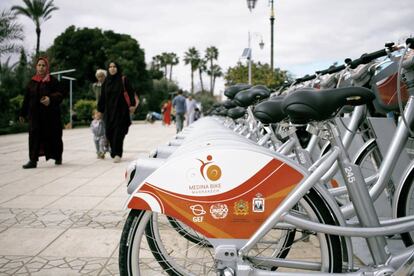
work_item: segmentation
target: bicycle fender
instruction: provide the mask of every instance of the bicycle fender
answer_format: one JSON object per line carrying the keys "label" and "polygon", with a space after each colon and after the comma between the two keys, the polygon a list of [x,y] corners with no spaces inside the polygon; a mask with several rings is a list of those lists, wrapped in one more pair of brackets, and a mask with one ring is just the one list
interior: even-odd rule
{"label": "bicycle fender", "polygon": [[298,185],[304,177],[304,170],[286,158],[264,150],[250,147],[231,149],[227,147],[212,147],[196,150],[170,159],[144,180],[131,196],[128,202],[128,208],[133,209],[148,210],[161,213],[176,218],[208,238],[227,239],[248,239],[277,207],[290,191]]}

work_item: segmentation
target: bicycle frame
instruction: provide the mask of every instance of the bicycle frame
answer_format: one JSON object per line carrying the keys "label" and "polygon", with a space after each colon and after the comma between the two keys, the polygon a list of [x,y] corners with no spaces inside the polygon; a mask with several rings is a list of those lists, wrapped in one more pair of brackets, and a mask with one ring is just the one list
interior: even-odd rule
{"label": "bicycle frame", "polygon": [[[409,135],[408,130],[401,120],[398,125],[396,134],[386,155],[380,167],[377,181],[369,193],[368,192],[365,185],[359,184],[364,183],[364,179],[360,173],[344,154],[344,148],[336,146],[331,153],[320,162],[317,167],[310,176],[291,193],[272,215],[266,223],[259,229],[239,252],[241,256],[247,253],[252,247],[256,243],[263,237],[262,233],[269,231],[271,226],[278,222],[284,222],[313,231],[344,236],[356,236],[368,238],[374,236],[382,236],[401,233],[414,229],[414,216],[383,222],[384,226],[381,226],[378,220],[370,198],[374,201],[379,195],[385,187],[390,178],[399,155],[403,149]],[[328,171],[337,160],[341,165],[347,183],[347,187],[351,198],[354,204],[348,204],[340,209],[346,218],[351,217],[356,212],[362,225],[370,228],[349,228],[338,226],[334,226],[322,225],[297,218],[287,213],[306,193],[310,188],[314,186],[323,175],[329,175]],[[385,246],[385,238],[380,238],[368,239],[369,247],[375,263],[379,264],[384,263],[388,258],[389,253]],[[409,125],[414,124],[414,97],[411,95],[405,109],[404,114]],[[409,256],[412,250],[410,248],[401,253],[404,256]],[[330,141],[340,145],[340,139]],[[400,260],[405,258],[394,257],[389,260]],[[353,183],[359,183],[358,185],[353,185]]]}

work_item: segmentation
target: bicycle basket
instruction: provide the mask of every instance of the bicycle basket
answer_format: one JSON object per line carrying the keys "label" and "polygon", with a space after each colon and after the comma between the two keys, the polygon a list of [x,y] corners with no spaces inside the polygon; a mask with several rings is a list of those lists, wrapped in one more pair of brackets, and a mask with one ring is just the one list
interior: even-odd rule
{"label": "bicycle basket", "polygon": [[[398,102],[397,83],[397,70],[398,66],[397,63],[392,63],[392,64],[383,69],[377,74],[373,78],[371,83],[372,89],[376,95],[376,100],[374,101],[374,105],[377,110],[382,113],[385,113],[399,110]],[[406,84],[402,83],[402,81],[400,87],[401,93],[401,97],[403,105],[407,102],[409,97]]]}

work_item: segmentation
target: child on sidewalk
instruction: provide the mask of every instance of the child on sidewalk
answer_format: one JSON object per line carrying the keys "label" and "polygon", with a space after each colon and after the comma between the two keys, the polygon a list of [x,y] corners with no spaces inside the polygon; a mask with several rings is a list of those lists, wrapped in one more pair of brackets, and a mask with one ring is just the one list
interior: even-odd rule
{"label": "child on sidewalk", "polygon": [[105,154],[107,150],[107,141],[105,135],[105,130],[104,123],[101,117],[101,113],[94,109],[93,114],[93,120],[90,125],[92,132],[94,136],[94,141],[96,149],[97,157],[99,159],[103,159],[105,158]]}

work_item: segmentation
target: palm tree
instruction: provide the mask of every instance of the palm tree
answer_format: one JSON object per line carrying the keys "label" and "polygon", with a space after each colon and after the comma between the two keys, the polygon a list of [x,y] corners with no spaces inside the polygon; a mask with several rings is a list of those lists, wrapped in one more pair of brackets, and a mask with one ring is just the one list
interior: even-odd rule
{"label": "palm tree", "polygon": [[171,53],[173,52],[169,53],[168,54],[168,62],[170,66],[170,74],[169,79],[171,82],[172,78],[172,74],[173,66],[174,66],[178,64],[179,64],[179,58],[176,53]]}
{"label": "palm tree", "polygon": [[216,64],[214,64],[211,69],[207,70],[208,75],[212,78],[212,91],[214,91],[215,82],[216,78],[223,76],[223,74],[222,70],[220,66]]}
{"label": "palm tree", "polygon": [[165,52],[160,55],[155,55],[157,56],[153,57],[153,60],[157,67],[158,68],[164,68],[164,77],[166,80],[167,76],[167,64],[168,66],[167,59],[167,52],[166,54]]}
{"label": "palm tree", "polygon": [[[218,50],[215,46],[211,46],[206,49],[206,53],[205,56],[206,60],[210,62],[209,70],[212,71],[213,69],[213,60],[217,60],[219,55]],[[214,91],[213,88],[213,75],[210,75],[210,92],[213,96]]]}
{"label": "palm tree", "polygon": [[160,65],[159,55],[155,55],[157,56],[152,57],[151,68],[155,70],[159,70],[161,66]]}
{"label": "palm tree", "polygon": [[39,54],[40,42],[40,38],[41,30],[40,25],[44,22],[51,18],[51,13],[59,8],[53,5],[53,0],[23,0],[25,6],[20,6],[16,5],[11,8],[13,10],[18,14],[24,15],[32,19],[36,27],[37,42],[36,47],[36,56],[40,55]]}
{"label": "palm tree", "polygon": [[0,15],[0,57],[5,54],[17,52],[21,47],[15,42],[18,40],[23,40],[24,37],[23,32],[23,26],[15,22],[16,17],[14,13],[10,10],[3,10]]}
{"label": "palm tree", "polygon": [[204,87],[202,75],[204,71],[205,72],[207,69],[207,65],[206,67],[207,61],[204,59],[199,59],[198,66],[197,66],[198,68],[200,81],[201,87],[201,91],[204,91]]}
{"label": "palm tree", "polygon": [[191,93],[194,94],[194,72],[197,68],[200,58],[199,53],[195,47],[191,47],[191,49],[190,47],[186,53],[185,51],[184,58],[185,65],[190,64],[191,70]]}

